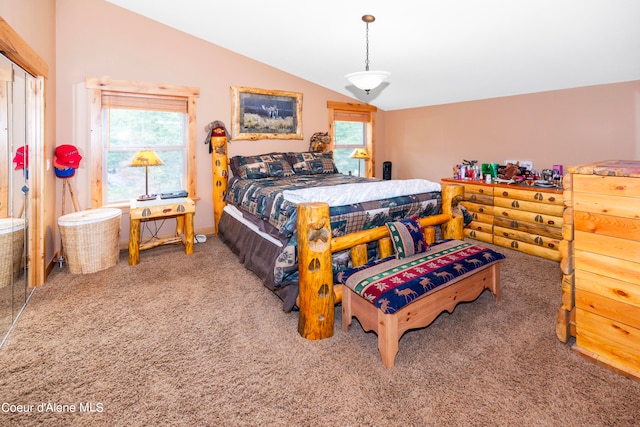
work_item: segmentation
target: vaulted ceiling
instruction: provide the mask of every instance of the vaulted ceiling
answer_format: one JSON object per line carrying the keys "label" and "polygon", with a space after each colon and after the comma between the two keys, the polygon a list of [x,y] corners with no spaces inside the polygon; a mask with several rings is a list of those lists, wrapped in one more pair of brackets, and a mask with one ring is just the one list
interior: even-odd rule
{"label": "vaulted ceiling", "polygon": [[[197,0],[106,0],[114,4],[314,83],[374,105],[385,111],[625,81],[640,80],[640,0],[344,0],[305,1],[301,0],[253,0],[233,1]],[[365,25],[361,18],[365,14],[373,14],[376,19],[369,27],[369,55],[371,69],[391,72],[388,81],[368,95],[351,85],[344,77],[347,73],[365,70]]]}

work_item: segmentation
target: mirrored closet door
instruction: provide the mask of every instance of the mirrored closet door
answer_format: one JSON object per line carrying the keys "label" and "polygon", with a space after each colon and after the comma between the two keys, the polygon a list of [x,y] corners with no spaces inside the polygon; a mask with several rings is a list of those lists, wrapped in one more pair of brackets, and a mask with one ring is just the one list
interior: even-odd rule
{"label": "mirrored closet door", "polygon": [[28,233],[29,208],[28,204],[29,180],[29,141],[34,131],[34,106],[32,101],[37,85],[36,79],[4,56],[0,55],[0,165],[0,258],[0,345],[26,303],[31,290],[28,282],[29,268]]}

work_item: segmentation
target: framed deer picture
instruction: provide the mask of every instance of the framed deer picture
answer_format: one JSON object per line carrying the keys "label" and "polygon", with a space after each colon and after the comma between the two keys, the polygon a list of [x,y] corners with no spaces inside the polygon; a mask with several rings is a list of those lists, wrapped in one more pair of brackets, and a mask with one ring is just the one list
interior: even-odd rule
{"label": "framed deer picture", "polygon": [[231,134],[232,140],[288,139],[303,139],[302,132],[302,93],[293,92],[265,90],[261,89],[231,86],[232,102],[232,111]]}

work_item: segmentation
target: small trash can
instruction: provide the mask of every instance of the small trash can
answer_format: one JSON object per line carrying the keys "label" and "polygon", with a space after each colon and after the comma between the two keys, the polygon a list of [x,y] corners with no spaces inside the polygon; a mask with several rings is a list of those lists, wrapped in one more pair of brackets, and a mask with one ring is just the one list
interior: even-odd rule
{"label": "small trash can", "polygon": [[23,265],[25,226],[25,220],[21,218],[0,218],[0,288],[9,285],[13,280],[17,278]]}
{"label": "small trash can", "polygon": [[58,220],[58,224],[62,240],[62,250],[71,274],[84,274],[96,272],[118,264],[119,250],[120,230],[122,210],[114,208],[100,208],[98,209],[90,209],[61,216]]}

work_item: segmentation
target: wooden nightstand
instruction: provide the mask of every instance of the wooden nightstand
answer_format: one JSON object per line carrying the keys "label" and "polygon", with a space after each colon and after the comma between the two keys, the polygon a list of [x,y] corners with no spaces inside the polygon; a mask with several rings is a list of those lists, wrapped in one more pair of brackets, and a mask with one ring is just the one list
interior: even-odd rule
{"label": "wooden nightstand", "polygon": [[[194,249],[194,226],[193,218],[195,211],[195,202],[189,198],[162,199],[158,198],[147,201],[139,201],[135,200],[131,201],[130,210],[129,261],[129,265],[135,265],[139,263],[139,252],[148,249],[162,245],[171,244],[184,244],[186,255],[192,254]],[[168,218],[176,218],[176,231],[174,237],[160,239],[156,239],[141,245],[140,242],[141,237],[140,230],[141,222],[164,219]]]}

